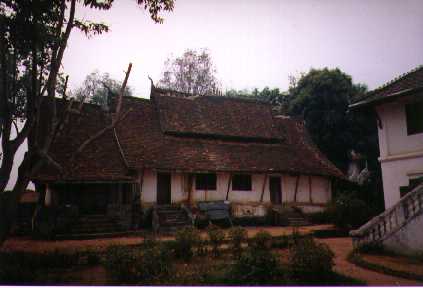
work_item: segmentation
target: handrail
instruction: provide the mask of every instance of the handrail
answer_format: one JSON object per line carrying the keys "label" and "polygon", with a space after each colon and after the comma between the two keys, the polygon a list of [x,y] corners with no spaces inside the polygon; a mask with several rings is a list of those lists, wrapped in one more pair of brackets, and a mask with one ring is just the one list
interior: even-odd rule
{"label": "handrail", "polygon": [[[390,235],[402,227],[419,212],[423,210],[423,183],[416,187],[410,192],[403,196],[395,205],[369,221],[358,229],[349,232],[353,238],[353,242],[356,244],[365,238],[370,241],[382,240],[387,238]],[[394,222],[392,217],[394,217]],[[414,202],[417,201],[417,204]]]}

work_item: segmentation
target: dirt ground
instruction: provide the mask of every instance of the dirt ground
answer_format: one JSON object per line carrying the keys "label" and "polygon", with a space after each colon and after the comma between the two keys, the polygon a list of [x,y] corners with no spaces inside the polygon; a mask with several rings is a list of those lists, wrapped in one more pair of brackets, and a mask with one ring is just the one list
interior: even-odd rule
{"label": "dirt ground", "polygon": [[[0,251],[14,251],[37,252],[45,252],[58,250],[63,251],[77,251],[82,249],[97,250],[103,250],[110,246],[117,245],[134,245],[141,244],[145,238],[141,236],[126,236],[128,237],[104,238],[100,239],[80,240],[35,240],[23,237],[12,237],[7,240],[0,249]],[[258,232],[263,230],[268,232],[273,236],[278,236],[291,234],[293,231],[293,227],[247,227],[248,236],[253,237]],[[303,234],[309,233],[313,231],[320,230],[333,229],[333,225],[314,225],[312,226],[298,227],[299,232]],[[159,236],[159,240],[171,240],[175,237],[167,236]],[[204,238],[206,233],[207,232],[202,232]]]}
{"label": "dirt ground", "polygon": [[423,276],[423,263],[419,261],[410,259],[406,257],[396,256],[375,255],[365,254],[360,254],[360,257],[367,262],[375,264],[383,265],[385,267],[398,271],[410,272],[419,275]]}
{"label": "dirt ground", "polygon": [[[352,242],[351,238],[331,238],[327,239],[321,239],[317,240],[329,245],[329,246],[335,254],[335,266],[334,270],[339,273],[358,279],[360,279],[367,282],[368,285],[373,286],[380,286],[384,285],[395,286],[422,286],[423,282],[420,282],[396,277],[376,272],[359,267],[347,261],[347,256],[352,250]],[[384,263],[378,262],[380,264],[384,265]]]}
{"label": "dirt ground", "polygon": [[[59,250],[64,251],[96,250],[103,250],[112,245],[134,245],[142,243],[145,238],[138,236],[122,237],[103,239],[81,240],[64,240],[56,241],[34,240],[26,238],[18,237],[11,238],[6,241],[0,250],[7,251],[17,251],[38,252]],[[347,261],[347,256],[353,250],[351,238],[330,238],[316,240],[328,244],[335,254],[335,271],[344,275],[365,281],[368,285],[379,286],[383,285],[396,286],[422,286],[423,282],[415,281],[392,276],[376,272],[359,267]],[[384,265],[393,269],[407,271],[417,274],[423,273],[423,266],[416,263],[410,263],[400,257],[366,255],[364,260]],[[258,231],[265,230],[275,236],[291,234],[293,231],[293,227],[247,227],[249,237],[254,236]],[[79,276],[84,279],[83,283],[99,284],[98,279],[104,277],[92,276],[98,273],[102,274],[106,273],[102,267],[92,268],[100,271],[90,271],[93,273],[85,273],[88,271],[83,271],[83,275]],[[331,229],[332,225],[317,225],[315,226],[303,227],[299,228],[299,232],[305,234],[317,230],[322,230]],[[170,240],[174,237],[158,237],[162,240]]]}

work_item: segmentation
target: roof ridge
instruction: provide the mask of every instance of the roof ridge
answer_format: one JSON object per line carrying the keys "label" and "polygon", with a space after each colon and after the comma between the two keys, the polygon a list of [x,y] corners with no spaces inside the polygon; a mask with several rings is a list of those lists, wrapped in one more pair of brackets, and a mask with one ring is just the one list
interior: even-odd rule
{"label": "roof ridge", "polygon": [[[257,99],[248,99],[240,97],[234,97],[223,95],[216,95],[210,94],[202,95],[198,95],[191,93],[183,92],[172,89],[163,88],[159,87],[153,87],[160,92],[166,92],[180,94],[188,96],[181,99],[192,100],[196,100],[199,98],[204,98],[204,97],[220,99],[225,99],[233,101],[244,102],[262,104],[271,106],[271,105],[268,101]],[[175,96],[165,95],[159,95],[162,97],[173,97]]]}
{"label": "roof ridge", "polygon": [[413,73],[414,73],[420,70],[421,69],[423,69],[423,64],[421,64],[409,71],[401,74],[391,80],[372,90],[367,93],[368,97],[365,97],[363,100],[382,90],[394,84]]}

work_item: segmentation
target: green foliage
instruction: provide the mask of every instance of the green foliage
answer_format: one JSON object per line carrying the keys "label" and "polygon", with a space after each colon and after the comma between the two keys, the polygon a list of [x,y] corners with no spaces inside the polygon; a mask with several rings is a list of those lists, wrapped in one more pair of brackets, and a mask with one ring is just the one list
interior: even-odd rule
{"label": "green foliage", "polygon": [[241,227],[234,227],[230,229],[228,234],[229,238],[229,247],[232,252],[233,256],[237,258],[241,255],[242,249],[242,243],[246,241],[248,237],[247,230]]}
{"label": "green foliage", "polygon": [[[87,75],[81,87],[77,88],[72,94],[71,96],[75,98],[79,101],[83,100],[86,102],[102,106],[106,109],[110,106],[113,100],[116,99],[120,92],[122,84],[121,82],[116,80],[112,79],[108,73],[99,74],[99,71],[95,71]],[[124,96],[132,96],[132,89],[127,85],[124,91]]]}
{"label": "green foliage", "polygon": [[39,276],[40,271],[46,269],[67,269],[79,264],[80,258],[79,253],[64,253],[57,251],[51,252],[38,253],[18,252],[0,252],[0,283],[5,284],[30,284],[35,282]]}
{"label": "green foliage", "polygon": [[109,274],[117,283],[128,284],[133,284],[154,279],[158,277],[166,276],[169,272],[172,264],[170,251],[165,246],[158,243],[150,242],[142,247],[134,247],[114,246],[107,249],[104,264]]}
{"label": "green foliage", "polygon": [[247,284],[251,285],[254,284],[280,284],[284,282],[285,274],[277,255],[274,254],[267,250],[250,248],[245,252],[241,256],[235,263],[233,267],[230,271],[230,278],[236,279],[236,283]]}
{"label": "green foliage", "polygon": [[381,242],[371,242],[371,243],[367,243],[363,245],[360,246],[357,250],[358,252],[368,254],[379,254],[386,255],[387,251]]}
{"label": "green foliage", "polygon": [[225,238],[225,233],[222,229],[217,226],[213,225],[210,225],[207,230],[208,235],[210,244],[211,244],[213,253],[213,254],[216,258],[220,253],[219,249],[220,245],[222,245]]}
{"label": "green foliage", "polygon": [[315,69],[311,69],[308,73],[299,78],[294,86],[290,87],[289,114],[304,117],[307,129],[315,143],[325,155],[341,169],[345,169],[349,161],[348,156],[349,151],[353,149],[359,152],[364,152],[365,155],[370,155],[369,147],[372,153],[377,153],[377,132],[375,122],[371,115],[358,115],[347,113],[349,103],[365,92],[367,88],[359,84],[353,84],[351,77],[338,69],[329,69],[325,68],[319,70]]}
{"label": "green foliage", "polygon": [[269,250],[272,246],[272,237],[270,233],[265,231],[260,231],[249,241],[249,245],[252,249],[259,250]]}
{"label": "green foliage", "polygon": [[362,200],[356,198],[354,194],[341,194],[336,198],[335,202],[334,221],[337,227],[345,229],[355,229],[366,223],[370,218],[371,212],[367,204]]}
{"label": "green foliage", "polygon": [[316,243],[312,237],[307,237],[293,243],[295,244],[290,247],[290,262],[292,275],[295,279],[304,280],[316,279],[320,277],[323,279],[332,272],[334,254],[326,244],[320,243]]}
{"label": "green foliage", "polygon": [[196,228],[192,227],[187,227],[177,231],[175,238],[176,242],[174,247],[175,251],[175,255],[177,258],[181,258],[187,261],[191,259],[194,254],[194,247],[197,246],[200,240],[200,236],[199,232]]}

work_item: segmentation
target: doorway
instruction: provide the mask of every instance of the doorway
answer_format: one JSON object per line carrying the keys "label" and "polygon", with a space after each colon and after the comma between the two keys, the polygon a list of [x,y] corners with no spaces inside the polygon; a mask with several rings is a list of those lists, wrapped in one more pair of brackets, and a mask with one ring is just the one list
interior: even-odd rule
{"label": "doorway", "polygon": [[160,205],[170,205],[171,203],[171,174],[169,173],[157,173],[157,204]]}
{"label": "doorway", "polygon": [[277,176],[271,176],[269,177],[269,181],[270,199],[272,204],[276,204],[278,205],[282,204],[282,194],[281,181],[281,177]]}

